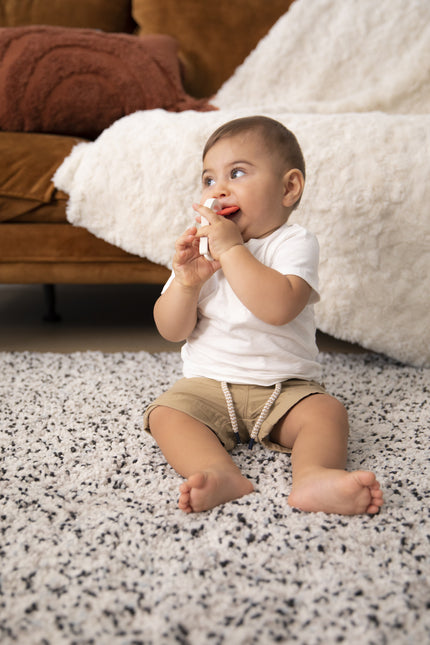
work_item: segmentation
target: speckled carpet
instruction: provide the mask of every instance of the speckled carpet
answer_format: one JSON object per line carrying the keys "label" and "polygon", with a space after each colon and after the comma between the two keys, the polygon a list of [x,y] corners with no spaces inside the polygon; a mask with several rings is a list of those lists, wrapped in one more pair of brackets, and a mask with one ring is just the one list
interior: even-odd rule
{"label": "speckled carpet", "polygon": [[384,489],[386,503],[378,517],[343,517],[335,515],[307,514],[291,509],[286,502],[291,482],[289,456],[240,446],[235,453],[236,461],[255,484],[256,493],[202,514],[185,515],[175,508],[180,479],[166,463],[151,439],[140,431],[144,406],[181,374],[178,354],[86,353],[69,354],[0,353],[0,539],[1,569],[0,600],[0,642],[28,645],[173,645],[267,645],[272,643],[390,645],[430,642],[429,402],[430,372],[371,355],[322,355],[325,385],[349,407],[351,426],[349,467],[374,469]]}

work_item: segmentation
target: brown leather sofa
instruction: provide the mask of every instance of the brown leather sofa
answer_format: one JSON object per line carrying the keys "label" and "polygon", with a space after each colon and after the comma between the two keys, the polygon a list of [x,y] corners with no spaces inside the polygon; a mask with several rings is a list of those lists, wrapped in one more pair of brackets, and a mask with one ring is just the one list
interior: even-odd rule
{"label": "brown leather sofa", "polygon": [[[66,221],[67,195],[54,188],[51,179],[56,169],[78,141],[92,139],[116,118],[135,110],[159,107],[170,109],[211,109],[207,99],[216,91],[281,15],[287,11],[292,0],[216,0],[58,0],[0,0],[0,106],[0,195],[0,283],[36,283],[53,285],[57,283],[105,284],[130,283],[164,283],[169,273],[166,268],[126,252],[94,236],[85,229],[73,226]],[[34,88],[36,80],[28,73],[36,56],[29,41],[24,41],[21,53],[14,51],[15,43],[1,49],[1,44],[15,31],[31,25],[48,25],[67,30],[53,33],[60,43],[67,43],[82,29],[98,30],[93,37],[106,39],[114,34],[126,34],[125,51],[129,52],[142,44],[149,34],[164,34],[175,38],[174,50],[168,41],[169,52],[176,51],[169,73],[175,74],[174,65],[179,65],[181,105],[151,103],[146,97],[107,115],[107,122],[93,113],[97,127],[88,133],[80,127],[93,112],[90,92],[83,90],[87,101],[87,113],[74,121],[67,115],[58,126],[54,108]],[[114,51],[109,59],[119,68],[119,85],[126,65]],[[39,86],[46,82],[51,72],[47,71],[38,80]],[[124,76],[124,81],[130,90],[135,81]],[[142,85],[155,82],[148,72]],[[20,57],[27,57],[26,64],[19,67]],[[48,27],[47,38],[51,44],[53,36]],[[67,60],[72,61],[74,51],[71,47]],[[49,62],[49,52],[45,50],[43,60]],[[48,110],[54,111],[51,127]],[[115,100],[110,98],[110,108],[115,108]],[[36,65],[34,75],[42,73]],[[88,62],[91,53],[82,57]]]}

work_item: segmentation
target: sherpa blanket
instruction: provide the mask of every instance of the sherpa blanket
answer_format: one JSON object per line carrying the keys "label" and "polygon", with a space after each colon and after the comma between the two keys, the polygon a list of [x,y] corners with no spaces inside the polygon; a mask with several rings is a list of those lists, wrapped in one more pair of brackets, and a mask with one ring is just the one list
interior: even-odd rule
{"label": "sherpa blanket", "polygon": [[241,105],[276,105],[286,111],[335,113],[379,110],[388,113],[428,113],[430,102],[430,3],[426,0],[359,0],[296,0],[228,81],[223,86],[215,97],[215,104],[223,109]]}
{"label": "sherpa blanket", "polygon": [[[214,100],[222,108],[218,112],[169,114],[161,110],[139,112],[118,121],[92,143],[78,145],[53,177],[57,186],[69,193],[68,220],[131,252],[170,267],[176,237],[195,219],[191,204],[199,198],[201,151],[205,140],[217,126],[232,118],[258,112],[278,119],[297,134],[307,162],[307,183],[302,203],[292,218],[317,234],[321,248],[321,303],[316,306],[318,328],[335,336],[416,365],[430,365],[429,305],[430,301],[430,227],[428,218],[430,161],[430,2],[390,0],[345,3],[341,0],[298,0],[273,28]],[[325,72],[327,85],[334,84],[341,99],[335,106],[328,92],[330,109],[368,109],[363,112],[330,114],[326,103],[313,113],[293,113],[286,108],[288,95],[311,66]],[[382,70],[384,79],[392,78],[391,96],[398,96],[394,111],[409,110],[409,114],[379,113],[381,80],[375,70],[366,90],[354,104],[349,95],[353,75],[356,87],[363,87],[369,68]],[[313,92],[311,84],[292,102],[308,101]],[[405,87],[403,67],[411,68],[411,87]],[[321,25],[335,25],[328,38]],[[245,87],[249,90],[244,108],[241,99]],[[258,78],[261,82],[261,92],[253,91]],[[284,80],[283,69],[293,68]],[[344,42],[343,29],[349,36]]]}

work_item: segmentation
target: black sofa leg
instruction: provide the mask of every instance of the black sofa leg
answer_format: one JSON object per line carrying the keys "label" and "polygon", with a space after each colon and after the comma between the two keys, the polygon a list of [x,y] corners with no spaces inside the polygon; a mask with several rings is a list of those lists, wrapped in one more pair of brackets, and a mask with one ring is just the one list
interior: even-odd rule
{"label": "black sofa leg", "polygon": [[56,308],[56,301],[55,284],[44,284],[43,286],[45,301],[46,309],[46,313],[43,317],[43,321],[52,323],[61,321],[61,316],[57,313]]}

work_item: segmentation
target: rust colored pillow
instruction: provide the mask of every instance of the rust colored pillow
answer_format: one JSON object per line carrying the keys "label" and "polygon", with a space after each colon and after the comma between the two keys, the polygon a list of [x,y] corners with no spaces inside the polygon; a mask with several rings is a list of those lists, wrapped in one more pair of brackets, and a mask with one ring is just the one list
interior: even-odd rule
{"label": "rust colored pillow", "polygon": [[138,110],[161,108],[171,111],[180,111],[190,109],[203,111],[214,109],[206,101],[191,98],[182,87],[176,40],[166,35],[149,35],[144,37],[122,34],[109,34],[93,30],[43,26],[0,28],[0,130],[41,132],[72,135],[93,139],[117,119]]}

